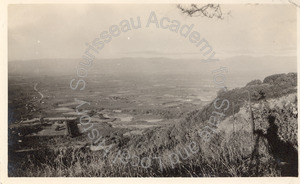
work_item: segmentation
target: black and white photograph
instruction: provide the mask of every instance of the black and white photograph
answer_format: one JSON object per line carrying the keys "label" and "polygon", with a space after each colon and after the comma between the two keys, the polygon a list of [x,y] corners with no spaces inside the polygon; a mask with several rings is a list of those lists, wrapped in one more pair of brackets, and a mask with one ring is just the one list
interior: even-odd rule
{"label": "black and white photograph", "polygon": [[271,177],[281,177],[298,178],[298,124],[297,75],[297,13],[300,7],[300,1],[286,0],[273,3],[218,3],[210,4],[205,1],[194,3],[179,2],[159,4],[155,3],[99,3],[36,4],[16,3],[7,5],[7,62],[7,83],[5,107],[7,117],[2,129],[6,136],[5,146],[7,157],[7,178],[65,177],[102,178],[112,177],[141,178],[168,178],[172,177],[197,178],[204,178]]}

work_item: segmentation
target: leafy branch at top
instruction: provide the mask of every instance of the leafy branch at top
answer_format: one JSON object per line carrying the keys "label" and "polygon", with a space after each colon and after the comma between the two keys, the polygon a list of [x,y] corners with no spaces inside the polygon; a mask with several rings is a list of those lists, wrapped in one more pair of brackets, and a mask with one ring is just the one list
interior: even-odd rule
{"label": "leafy branch at top", "polygon": [[220,5],[218,4],[209,4],[199,7],[199,6],[195,4],[191,4],[190,7],[186,8],[185,9],[182,5],[178,4],[177,7],[177,8],[181,10],[183,14],[186,14],[192,17],[193,16],[199,16],[211,18],[216,17],[220,19],[223,19],[223,16]]}

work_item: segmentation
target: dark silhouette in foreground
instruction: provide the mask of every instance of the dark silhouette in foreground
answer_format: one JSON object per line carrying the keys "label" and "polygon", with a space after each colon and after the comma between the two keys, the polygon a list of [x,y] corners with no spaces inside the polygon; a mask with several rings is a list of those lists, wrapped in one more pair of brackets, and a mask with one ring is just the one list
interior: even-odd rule
{"label": "dark silhouette in foreground", "polygon": [[284,176],[298,176],[298,152],[291,143],[282,141],[278,136],[277,134],[278,130],[278,126],[275,123],[276,117],[273,115],[269,115],[268,118],[269,128],[267,129],[267,133],[263,133],[263,131],[261,130],[255,130],[254,133],[256,136],[255,144],[254,149],[251,156],[251,163],[255,157],[256,163],[256,172],[258,175],[258,167],[260,162],[258,148],[259,150],[259,142],[260,138],[261,138],[267,147],[270,155],[272,155],[275,160],[276,160],[276,164],[279,168],[281,171],[281,175]]}
{"label": "dark silhouette in foreground", "polygon": [[66,121],[65,123],[67,130],[67,132],[68,136],[72,137],[76,137],[81,135],[81,134],[78,127],[77,122],[80,120],[69,120],[71,121]]}

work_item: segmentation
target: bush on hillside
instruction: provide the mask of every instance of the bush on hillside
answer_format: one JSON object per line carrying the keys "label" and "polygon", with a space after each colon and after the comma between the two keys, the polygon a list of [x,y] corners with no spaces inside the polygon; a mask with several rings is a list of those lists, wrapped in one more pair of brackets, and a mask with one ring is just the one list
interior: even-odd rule
{"label": "bush on hillside", "polygon": [[263,83],[262,82],[261,80],[254,80],[250,82],[245,86],[259,85]]}

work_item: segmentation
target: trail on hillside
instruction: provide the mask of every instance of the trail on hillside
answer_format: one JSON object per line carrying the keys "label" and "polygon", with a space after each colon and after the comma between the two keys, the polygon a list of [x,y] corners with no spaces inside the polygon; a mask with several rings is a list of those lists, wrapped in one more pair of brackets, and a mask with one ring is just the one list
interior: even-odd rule
{"label": "trail on hillside", "polygon": [[40,94],[41,98],[38,100],[41,101],[44,97],[44,96],[41,92],[37,90],[37,86],[38,84],[37,82],[34,86],[34,90]]}

